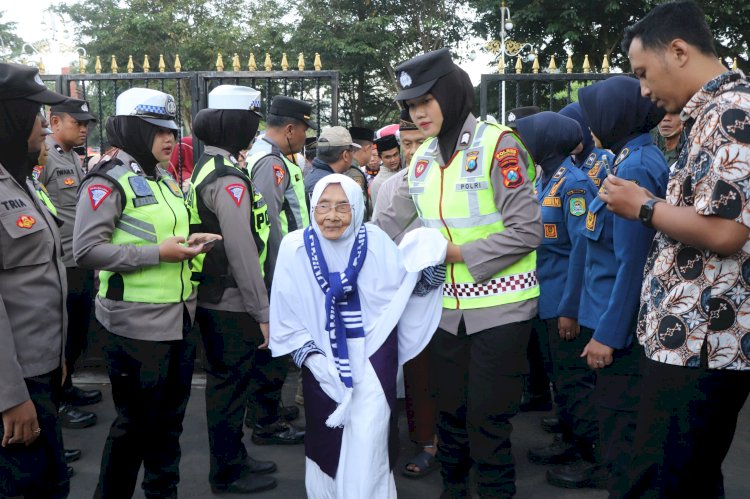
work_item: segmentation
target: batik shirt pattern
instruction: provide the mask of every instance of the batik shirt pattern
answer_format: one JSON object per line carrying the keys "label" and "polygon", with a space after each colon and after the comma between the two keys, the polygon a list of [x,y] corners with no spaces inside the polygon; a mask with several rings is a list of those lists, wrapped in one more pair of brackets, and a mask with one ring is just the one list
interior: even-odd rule
{"label": "batik shirt pattern", "polygon": [[[652,360],[674,365],[695,367],[699,365],[701,347],[707,342],[708,368],[736,370],[750,370],[750,239],[739,252],[727,257],[681,243],[660,232],[656,236],[645,267],[638,324],[638,339]],[[723,74],[712,80],[693,96],[684,108],[681,116],[691,130],[688,141],[671,172],[666,199],[669,204],[679,206],[693,206],[697,213],[729,219],[750,227],[750,83],[740,71],[731,71]]]}

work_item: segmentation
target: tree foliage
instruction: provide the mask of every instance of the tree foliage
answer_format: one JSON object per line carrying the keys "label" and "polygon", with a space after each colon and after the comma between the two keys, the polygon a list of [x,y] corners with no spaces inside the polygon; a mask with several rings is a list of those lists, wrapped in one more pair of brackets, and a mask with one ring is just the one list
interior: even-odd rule
{"label": "tree foliage", "polygon": [[16,34],[16,22],[3,22],[4,11],[0,11],[0,58],[10,58],[20,53],[24,42],[25,41]]}

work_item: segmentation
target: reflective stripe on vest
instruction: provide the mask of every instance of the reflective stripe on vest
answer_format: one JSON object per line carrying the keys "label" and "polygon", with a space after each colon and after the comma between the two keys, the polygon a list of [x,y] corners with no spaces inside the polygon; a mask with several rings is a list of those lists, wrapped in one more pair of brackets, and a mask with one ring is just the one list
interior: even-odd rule
{"label": "reflective stripe on vest", "polygon": [[[458,245],[465,244],[505,230],[501,214],[497,210],[490,176],[495,149],[503,133],[508,133],[510,129],[478,121],[472,143],[465,149],[456,153],[446,167],[442,168],[438,162],[438,142],[434,139],[427,139],[415,154],[409,169],[408,179],[409,189],[424,227],[438,228],[447,239]],[[443,307],[451,309],[468,309],[485,308],[527,300],[539,296],[539,289],[536,274],[536,252],[531,252],[485,281],[476,283],[465,263],[448,264],[443,292]],[[527,169],[528,180],[533,183],[535,168],[532,162]],[[523,148],[519,140],[516,147]]]}
{"label": "reflective stripe on vest", "polygon": [[[117,165],[98,174],[116,183],[124,197],[124,208],[111,237],[111,244],[140,246],[159,244],[169,237],[178,236],[187,238],[189,231],[188,214],[181,191],[172,178],[161,169],[157,168],[158,181],[139,175],[123,165]],[[152,303],[175,303],[187,300],[192,293],[191,272],[188,261],[176,263],[161,262],[157,265],[139,268],[129,272],[114,272],[102,270],[99,275],[100,281],[99,297],[131,302]]]}
{"label": "reflective stripe on vest", "polygon": [[57,210],[49,197],[47,192],[41,183],[38,183],[35,190],[36,190],[37,195],[42,202],[49,211],[55,216],[57,216]]}
{"label": "reflective stripe on vest", "polygon": [[255,165],[260,160],[270,155],[281,160],[286,168],[286,173],[289,177],[289,182],[284,192],[284,203],[279,215],[282,236],[297,229],[305,228],[310,225],[309,215],[304,188],[303,174],[301,168],[294,163],[290,161],[285,157],[263,151],[252,156],[247,160],[248,170],[252,179],[254,173]]}

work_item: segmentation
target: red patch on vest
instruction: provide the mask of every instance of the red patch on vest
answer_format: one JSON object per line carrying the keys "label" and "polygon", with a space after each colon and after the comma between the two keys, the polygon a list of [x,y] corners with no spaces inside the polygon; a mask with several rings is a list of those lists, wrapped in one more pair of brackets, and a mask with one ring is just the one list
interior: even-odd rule
{"label": "red patch on vest", "polygon": [[415,177],[417,178],[421,176],[426,170],[428,165],[429,164],[427,160],[421,160],[416,163],[415,170]]}
{"label": "red patch on vest", "polygon": [[245,186],[241,184],[229,184],[225,189],[236,204],[239,207],[246,190]]}
{"label": "red patch on vest", "polygon": [[28,229],[32,228],[36,222],[35,218],[30,215],[21,215],[17,220],[16,224],[19,228]]}
{"label": "red patch on vest", "polygon": [[100,184],[96,184],[88,187],[88,193],[93,210],[97,210],[104,200],[110,195],[112,191],[109,187]]}
{"label": "red patch on vest", "polygon": [[284,168],[280,165],[279,165],[274,164],[273,167],[275,177],[276,185],[279,186],[282,182],[285,176],[285,172]]}

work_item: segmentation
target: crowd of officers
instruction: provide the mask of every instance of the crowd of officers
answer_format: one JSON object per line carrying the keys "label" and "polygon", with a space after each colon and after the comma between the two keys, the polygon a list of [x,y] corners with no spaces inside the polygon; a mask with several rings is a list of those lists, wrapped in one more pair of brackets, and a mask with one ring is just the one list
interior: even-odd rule
{"label": "crowd of officers", "polygon": [[[480,497],[509,497],[515,494],[515,470],[510,449],[511,417],[520,410],[530,344],[539,346],[557,410],[543,425],[560,433],[550,445],[529,451],[531,462],[564,465],[547,471],[548,482],[563,487],[603,487],[614,497],[724,496],[720,465],[731,443],[738,412],[748,395],[749,345],[741,312],[748,289],[744,190],[731,182],[750,177],[747,126],[749,85],[740,72],[726,72],[715,60],[713,40],[695,3],[661,5],[627,32],[624,44],[638,79],[619,75],[579,90],[577,101],[555,114],[530,107],[512,110],[506,127],[473,117],[473,86],[445,49],[417,56],[396,68],[402,116],[398,134],[377,135],[365,127],[328,127],[313,139],[312,106],[303,101],[279,95],[270,102],[264,133],[258,139],[260,92],[246,86],[222,85],[212,90],[193,124],[193,134],[204,146],[188,177],[166,173],[178,131],[174,98],[162,92],[135,87],[120,94],[105,129],[112,148],[85,172],[75,148],[85,142],[88,124],[96,120],[84,102],[48,91],[33,68],[0,63],[0,433],[0,494],[4,497],[67,497],[72,450],[64,451],[60,428],[92,425],[96,416],[75,408],[100,401],[102,393],[73,387],[70,374],[85,347],[91,308],[106,331],[103,347],[117,415],[104,445],[96,497],[131,497],[142,465],[145,497],[177,497],[181,435],[198,340],[206,350],[206,403],[210,456],[209,482],[214,493],[251,493],[274,488],[276,463],[252,459],[242,441],[246,417],[256,444],[303,443],[305,433],[288,423],[296,412],[279,404],[288,362],[269,352],[269,293],[281,238],[310,224],[309,196],[318,180],[332,173],[345,173],[361,185],[372,221],[398,242],[405,232],[418,225],[439,229],[449,241],[441,323],[428,349],[404,366],[410,435],[423,449],[401,472],[419,478],[441,464],[445,498],[469,496],[469,472],[473,467]],[[706,216],[730,235],[713,244],[691,234],[688,225],[701,223]],[[682,91],[650,60],[661,52],[692,86]],[[720,137],[732,149],[718,170],[704,152]],[[707,101],[719,105],[721,131],[708,131],[700,111]],[[706,208],[691,220],[683,209],[709,196]],[[549,397],[549,384],[525,398]],[[654,143],[654,129],[665,141],[662,152]],[[726,320],[726,310],[739,309],[736,320]]]}

